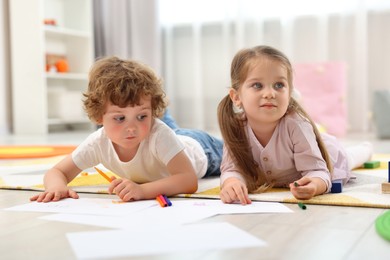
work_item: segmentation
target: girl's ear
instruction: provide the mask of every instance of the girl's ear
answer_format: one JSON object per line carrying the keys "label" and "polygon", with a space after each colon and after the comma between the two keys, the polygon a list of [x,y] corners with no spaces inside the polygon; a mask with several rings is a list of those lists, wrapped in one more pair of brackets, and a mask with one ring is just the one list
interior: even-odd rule
{"label": "girl's ear", "polygon": [[235,89],[231,88],[230,87],[229,94],[230,98],[235,106],[238,107],[242,106],[241,105],[241,101],[239,95]]}

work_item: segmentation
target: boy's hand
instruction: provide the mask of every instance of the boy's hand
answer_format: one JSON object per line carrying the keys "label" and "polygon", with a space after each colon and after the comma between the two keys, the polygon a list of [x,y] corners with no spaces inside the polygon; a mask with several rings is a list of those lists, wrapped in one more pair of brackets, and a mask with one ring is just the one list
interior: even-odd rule
{"label": "boy's hand", "polygon": [[63,188],[65,189],[52,190],[54,191],[48,190],[37,195],[32,196],[30,199],[30,201],[44,202],[57,201],[58,201],[65,198],[70,198],[77,199],[79,198],[78,194],[74,191],[68,188]]}
{"label": "boy's hand", "polygon": [[223,186],[220,193],[220,197],[223,203],[233,203],[239,201],[242,205],[251,204],[251,201],[248,196],[248,191],[246,185],[239,180],[235,178],[228,178],[223,184]]}
{"label": "boy's hand", "polygon": [[323,194],[326,190],[326,185],[324,181],[322,179],[318,178],[302,177],[302,178],[293,183],[289,183],[290,189],[290,190],[296,199],[302,199],[304,200],[311,199],[313,196]]}
{"label": "boy's hand", "polygon": [[114,177],[111,177],[112,181],[109,187],[108,191],[110,194],[114,192],[123,201],[135,201],[144,199],[144,195],[143,191],[142,186],[130,180],[126,179],[118,179]]}

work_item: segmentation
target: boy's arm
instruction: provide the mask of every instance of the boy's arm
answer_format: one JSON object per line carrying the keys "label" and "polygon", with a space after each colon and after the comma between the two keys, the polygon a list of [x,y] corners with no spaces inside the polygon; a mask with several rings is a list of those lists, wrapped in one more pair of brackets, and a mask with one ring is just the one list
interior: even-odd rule
{"label": "boy's arm", "polygon": [[137,184],[129,180],[121,179],[113,179],[109,188],[109,192],[115,192],[123,201],[129,201],[147,199],[155,199],[158,195],[163,194],[169,196],[180,194],[195,193],[198,187],[198,179],[191,163],[184,151],[181,151],[171,159],[167,166],[170,176],[154,181],[142,184]]}
{"label": "boy's arm", "polygon": [[44,185],[46,189],[46,190],[51,188],[52,187],[65,186],[75,178],[81,171],[74,163],[71,155],[68,155],[45,174],[44,179]]}
{"label": "boy's arm", "polygon": [[183,150],[171,159],[167,166],[169,172],[171,176],[149,183],[143,184],[146,197],[154,198],[160,194],[164,194],[168,196],[173,195],[184,193],[193,193],[197,191],[198,185],[198,179],[196,175],[195,171],[189,159]]}
{"label": "boy's arm", "polygon": [[71,197],[74,198],[78,198],[77,193],[68,188],[67,184],[77,176],[81,171],[74,163],[71,155],[70,154],[52,168],[47,171],[44,177],[44,181],[45,191],[41,193],[30,198],[30,200],[35,201],[42,202],[57,201],[63,198]]}

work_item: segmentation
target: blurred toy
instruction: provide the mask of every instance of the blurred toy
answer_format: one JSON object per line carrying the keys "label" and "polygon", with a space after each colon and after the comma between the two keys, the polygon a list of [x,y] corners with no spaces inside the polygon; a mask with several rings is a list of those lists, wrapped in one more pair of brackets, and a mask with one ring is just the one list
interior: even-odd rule
{"label": "blurred toy", "polygon": [[60,59],[56,61],[55,66],[57,68],[57,72],[59,72],[64,73],[69,71],[69,67],[68,63],[66,59]]}
{"label": "blurred toy", "polygon": [[64,73],[69,72],[69,66],[68,61],[65,55],[53,54],[46,54],[46,71],[49,72],[55,72]]}
{"label": "blurred toy", "polygon": [[56,26],[57,24],[56,20],[54,19],[44,19],[44,23],[45,25],[49,25]]}

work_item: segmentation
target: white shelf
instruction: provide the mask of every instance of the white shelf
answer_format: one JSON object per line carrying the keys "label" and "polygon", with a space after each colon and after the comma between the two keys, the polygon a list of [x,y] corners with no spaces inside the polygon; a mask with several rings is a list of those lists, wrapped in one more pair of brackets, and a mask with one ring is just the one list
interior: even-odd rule
{"label": "white shelf", "polygon": [[88,39],[92,37],[91,33],[90,32],[82,31],[60,27],[50,25],[46,25],[44,28],[46,35],[51,36],[64,37],[62,36],[69,37],[75,37],[86,38]]}
{"label": "white shelf", "polygon": [[46,75],[45,75],[47,79],[57,79],[74,80],[88,80],[88,74],[84,73],[66,73],[50,72],[46,72]]}
{"label": "white shelf", "polygon": [[[44,134],[49,132],[52,126],[67,126],[74,124],[78,126],[83,124],[90,129],[92,125],[84,113],[81,100],[88,84],[88,72],[94,60],[94,47],[92,9],[92,0],[9,0],[10,20],[12,77],[13,133],[18,134]],[[65,73],[51,72],[46,72],[46,58],[48,54],[52,57],[64,57],[68,63],[69,71]],[[44,19],[51,19],[55,21],[55,25],[44,25]]]}

